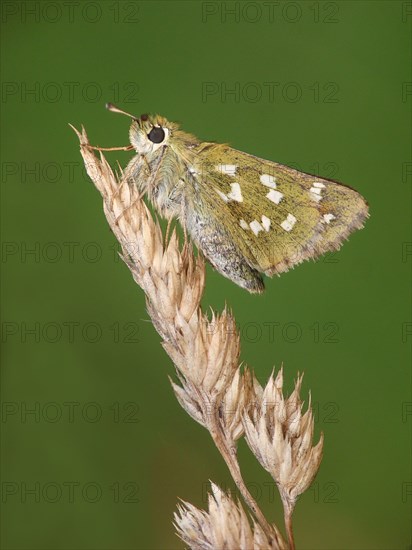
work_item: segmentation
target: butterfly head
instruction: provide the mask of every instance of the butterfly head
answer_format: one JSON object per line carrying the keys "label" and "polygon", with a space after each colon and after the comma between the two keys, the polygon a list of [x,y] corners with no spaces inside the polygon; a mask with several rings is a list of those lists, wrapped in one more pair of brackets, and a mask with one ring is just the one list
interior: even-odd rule
{"label": "butterfly head", "polygon": [[111,104],[105,105],[109,110],[123,114],[132,118],[132,123],[129,132],[129,138],[131,143],[137,152],[144,155],[149,155],[160,150],[168,144],[171,134],[171,124],[165,118],[158,115],[153,115],[143,114],[139,117],[134,116],[126,112],[119,109]]}
{"label": "butterfly head", "polygon": [[129,133],[130,142],[139,154],[149,155],[159,150],[168,144],[170,133],[170,128],[167,120],[157,115],[150,115],[144,114],[139,118],[134,118],[131,125]]}

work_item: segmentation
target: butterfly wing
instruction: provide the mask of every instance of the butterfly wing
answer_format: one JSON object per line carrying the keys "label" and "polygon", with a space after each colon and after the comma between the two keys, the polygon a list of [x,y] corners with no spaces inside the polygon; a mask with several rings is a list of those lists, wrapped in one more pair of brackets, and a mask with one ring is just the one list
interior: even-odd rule
{"label": "butterfly wing", "polygon": [[315,258],[328,251],[338,249],[351,232],[362,227],[368,212],[367,204],[361,195],[351,188],[334,181],[300,172],[289,167],[240,152],[225,145],[203,144],[197,155],[195,164],[190,170],[192,185],[191,199],[196,207],[190,210],[203,210],[201,218],[209,220],[210,230],[202,248],[215,267],[228,277],[234,278],[224,272],[224,257],[217,264],[215,246],[208,247],[206,241],[218,233],[222,234],[222,244],[228,237],[234,247],[252,269],[270,276],[281,273],[306,259]]}

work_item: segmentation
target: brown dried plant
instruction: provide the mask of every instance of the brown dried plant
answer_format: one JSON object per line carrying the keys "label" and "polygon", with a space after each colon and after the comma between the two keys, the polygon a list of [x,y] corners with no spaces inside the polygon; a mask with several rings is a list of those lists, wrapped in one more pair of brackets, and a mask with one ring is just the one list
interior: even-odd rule
{"label": "brown dried plant", "polygon": [[[318,471],[322,456],[323,437],[313,446],[314,421],[310,405],[304,413],[300,395],[302,376],[298,377],[293,393],[286,399],[283,394],[283,377],[282,368],[263,389],[252,372],[239,364],[240,340],[232,314],[226,309],[220,314],[213,312],[207,317],[200,305],[205,283],[205,263],[200,255],[194,255],[191,243],[185,242],[181,249],[175,229],[167,243],[163,237],[159,222],[155,220],[128,176],[128,169],[116,176],[101,152],[98,159],[89,143],[84,127],[81,133],[74,128],[79,138],[81,153],[89,176],[103,197],[104,214],[122,249],[121,257],[129,268],[135,281],[144,291],[149,315],[162,340],[162,345],[174,363],[180,385],[170,381],[178,401],[190,416],[207,429],[227,465],[237,487],[252,515],[251,521],[241,505],[213,484],[209,500],[208,512],[200,510],[183,501],[174,517],[178,536],[192,549],[294,549],[292,514],[298,496],[307,489]],[[243,435],[260,464],[273,476],[283,504],[287,543],[276,525],[268,522],[243,480],[237,457],[237,442]]]}

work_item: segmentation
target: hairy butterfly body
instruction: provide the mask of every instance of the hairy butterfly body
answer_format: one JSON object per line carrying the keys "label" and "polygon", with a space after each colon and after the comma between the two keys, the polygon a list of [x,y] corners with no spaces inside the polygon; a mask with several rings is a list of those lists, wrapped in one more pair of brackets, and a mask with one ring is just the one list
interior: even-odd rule
{"label": "hairy butterfly body", "polygon": [[[328,251],[337,250],[350,233],[362,227],[368,213],[368,206],[362,196],[354,190],[337,182],[300,172],[289,167],[244,153],[225,145],[201,141],[180,129],[178,125],[160,116],[143,115],[139,118],[134,117],[130,129],[130,142],[138,154],[131,160],[125,174],[148,198],[161,215],[169,219],[177,218],[207,259],[219,272],[250,292],[262,292],[264,288],[262,274],[272,276],[286,271],[306,259],[315,258]],[[110,104],[111,111],[123,112]]]}

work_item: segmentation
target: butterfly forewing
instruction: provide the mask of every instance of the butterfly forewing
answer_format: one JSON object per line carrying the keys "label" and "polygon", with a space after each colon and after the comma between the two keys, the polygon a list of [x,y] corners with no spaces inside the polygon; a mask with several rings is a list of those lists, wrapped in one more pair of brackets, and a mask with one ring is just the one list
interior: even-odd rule
{"label": "butterfly forewing", "polygon": [[227,146],[209,144],[199,153],[194,175],[201,190],[202,199],[211,216],[219,211],[219,224],[231,235],[250,266],[269,275],[282,272],[306,259],[315,258],[326,251],[339,248],[341,242],[354,230],[361,227],[367,213],[367,206],[364,200],[356,191],[339,183],[300,172],[286,166],[258,158],[233,149]]}

